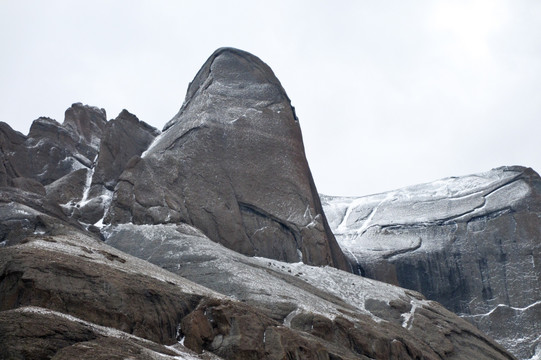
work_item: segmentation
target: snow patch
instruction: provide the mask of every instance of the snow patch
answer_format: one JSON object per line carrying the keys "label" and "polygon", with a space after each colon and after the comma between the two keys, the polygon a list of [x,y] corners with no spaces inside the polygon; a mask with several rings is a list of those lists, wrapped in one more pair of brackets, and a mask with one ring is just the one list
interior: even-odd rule
{"label": "snow patch", "polygon": [[90,191],[92,180],[95,170],[95,166],[98,156],[97,154],[93,162],[93,166],[87,171],[85,186],[82,199],[81,200],[78,204],[78,206],[82,207],[88,203],[88,196]]}
{"label": "snow patch", "polygon": [[[541,304],[541,300],[540,300],[527,306],[522,308],[514,307],[504,304],[499,304],[491,310],[488,312],[483,314],[479,314],[467,315],[469,317],[475,318],[476,317],[484,317],[492,315],[497,309],[502,308],[506,308],[521,312],[524,311]],[[465,316],[464,314],[459,315],[461,316]]]}
{"label": "snow patch", "polygon": [[414,315],[417,308],[417,304],[415,302],[411,303],[412,306],[408,313],[404,313],[400,316],[405,320],[403,320],[402,327],[403,327],[409,330],[412,326],[414,318]]}
{"label": "snow patch", "polygon": [[145,158],[156,146],[159,143],[166,133],[166,131],[165,131],[156,136],[153,141],[145,151],[141,154],[141,158]]}
{"label": "snow patch", "polygon": [[283,322],[283,325],[289,328],[291,328],[291,322],[295,317],[303,312],[301,309],[302,308],[296,308],[296,309],[287,315]]}
{"label": "snow patch", "polygon": [[[536,348],[535,352],[533,356],[530,360],[541,360],[541,343],[539,343],[536,347]],[[537,341],[541,340],[541,336],[540,336],[535,340]]]}

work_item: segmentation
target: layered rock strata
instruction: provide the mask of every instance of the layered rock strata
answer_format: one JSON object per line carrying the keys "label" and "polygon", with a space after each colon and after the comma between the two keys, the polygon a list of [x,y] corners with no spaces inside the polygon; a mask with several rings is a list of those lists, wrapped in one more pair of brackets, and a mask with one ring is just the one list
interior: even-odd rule
{"label": "layered rock strata", "polygon": [[329,217],[331,225],[343,250],[364,276],[418,291],[471,321],[496,339],[522,359],[533,357],[540,342],[541,306],[541,179],[532,169],[517,167],[503,167],[485,173],[450,178],[380,194],[357,198],[323,197],[324,208]]}
{"label": "layered rock strata", "polygon": [[[489,341],[474,327],[434,302],[426,301],[420,294],[344,272],[330,267],[316,267],[298,263],[292,264],[270,259],[248,257],[225,248],[207,238],[202,232],[187,225],[145,225],[123,224],[106,228],[107,244],[158,265],[172,272],[245,303],[284,327],[300,332],[303,341],[314,340],[324,349],[317,356],[307,349],[303,358],[326,358],[325,350],[330,358],[355,359],[474,359],[511,358],[502,348]],[[285,333],[264,330],[258,327],[258,337],[265,342],[275,338],[284,339]],[[214,338],[207,349],[211,350],[217,344],[228,343],[223,333],[223,337]]]}

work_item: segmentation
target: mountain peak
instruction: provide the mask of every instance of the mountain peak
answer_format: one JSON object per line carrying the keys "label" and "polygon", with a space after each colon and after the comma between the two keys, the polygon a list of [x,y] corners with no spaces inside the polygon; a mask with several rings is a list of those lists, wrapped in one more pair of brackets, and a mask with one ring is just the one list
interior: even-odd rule
{"label": "mountain peak", "polygon": [[256,109],[262,109],[271,105],[286,101],[294,119],[296,119],[287,94],[269,66],[256,56],[242,50],[225,47],[217,50],[210,56],[198,72],[194,79],[189,85],[184,103],[175,117],[164,126],[164,131],[176,123],[181,116],[188,108],[195,96],[202,96],[210,101],[215,102],[221,100],[235,98],[242,100],[244,106]]}
{"label": "mountain peak", "polygon": [[[286,93],[270,68],[256,56],[237,49],[223,48],[213,53],[198,72],[190,86],[184,105],[143,157],[142,161],[135,162],[121,176],[107,221],[114,224],[132,221],[138,224],[184,222],[198,227],[211,239],[244,254],[262,256],[290,262],[302,261],[312,265],[330,265],[350,271],[349,262],[339,248],[326,222],[305,155],[300,128]],[[148,179],[153,179],[155,186],[148,187]]]}

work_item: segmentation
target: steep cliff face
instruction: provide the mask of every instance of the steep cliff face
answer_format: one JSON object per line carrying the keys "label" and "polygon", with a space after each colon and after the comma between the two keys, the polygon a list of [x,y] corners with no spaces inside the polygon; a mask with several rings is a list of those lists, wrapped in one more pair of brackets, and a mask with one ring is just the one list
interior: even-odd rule
{"label": "steep cliff face", "polygon": [[521,358],[530,358],[539,344],[541,304],[541,179],[533,170],[519,167],[504,167],[480,174],[451,178],[376,195],[358,198],[323,197],[324,208],[329,217],[331,225],[343,250],[365,276],[418,291],[468,319],[490,334]]}
{"label": "steep cliff face", "polygon": [[314,265],[330,265],[349,271],[350,267],[328,226],[305,156],[300,127],[287,95],[269,67],[255,56],[236,49],[224,48],[216,51],[203,66],[189,87],[185,102],[178,114],[167,124],[162,134],[140,159],[131,161],[120,178],[106,222],[114,224],[133,222],[139,224],[154,224],[184,222],[199,228],[211,239],[243,254],[261,256],[292,262],[302,261]]}

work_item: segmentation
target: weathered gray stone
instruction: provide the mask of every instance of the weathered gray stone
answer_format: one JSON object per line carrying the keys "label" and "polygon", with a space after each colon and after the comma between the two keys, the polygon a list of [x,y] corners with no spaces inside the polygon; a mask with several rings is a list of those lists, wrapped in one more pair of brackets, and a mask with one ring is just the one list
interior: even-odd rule
{"label": "weathered gray stone", "polygon": [[[264,350],[280,359],[288,352],[287,347],[306,343],[306,353],[315,356],[320,348],[332,358],[415,359],[512,359],[503,349],[484,336],[473,326],[435,303],[424,300],[421,294],[365,278],[329,267],[313,267],[301,263],[291,264],[269,259],[248,257],[225,248],[209,239],[198,230],[186,225],[144,225],[120,224],[104,228],[107,244],[151,262],[204,286],[228,295],[249,305],[250,309],[229,308],[222,303],[216,305],[204,303],[183,321],[182,329],[189,329],[185,344],[197,349],[207,349],[227,358],[239,358],[238,352],[247,357],[245,350],[257,353],[257,359]],[[239,349],[237,343],[229,344],[230,336],[242,338],[247,347]],[[242,337],[234,331],[244,327],[250,336]],[[219,327],[215,322],[226,317],[226,328]],[[253,309],[257,309],[257,316],[251,316]],[[283,325],[277,329],[276,323]]]}
{"label": "weathered gray stone", "polygon": [[116,185],[118,178],[124,170],[129,160],[134,156],[140,156],[148,147],[159,133],[158,130],[141,121],[134,115],[123,109],[116,119],[109,121],[106,125],[103,131],[103,136],[100,143],[100,149],[92,179],[92,186],[101,185],[107,189],[112,191]]}
{"label": "weathered gray stone", "polygon": [[0,122],[0,186],[12,186],[11,178],[12,179],[20,176],[12,159],[16,153],[24,143],[26,139],[24,135],[14,130],[6,123]]}
{"label": "weathered gray stone", "polygon": [[[179,358],[277,359],[292,358],[325,359],[508,359],[514,358],[470,324],[418,293],[351,274],[349,264],[330,231],[305,158],[299,124],[287,95],[269,67],[252,55],[235,49],[218,49],[204,65],[189,88],[184,106],[160,134],[126,111],[107,124],[104,110],[76,104],[66,111],[64,124],[43,117],[34,122],[28,137],[14,131],[6,124],[0,124],[0,358],[163,359]],[[506,214],[491,210],[501,205],[497,200],[525,191],[523,184],[506,188],[505,177],[481,200],[473,193],[463,205],[451,200],[446,206],[467,215],[469,206],[491,211],[487,221]],[[425,245],[414,234],[384,248],[384,259],[389,260]],[[520,311],[524,317],[537,311],[536,303],[526,308],[497,309],[484,318],[476,318],[472,321],[494,327],[506,313]],[[429,201],[396,210],[398,215],[440,214],[439,205]],[[99,231],[100,221],[110,203],[112,188],[116,191],[108,219],[113,223]],[[356,219],[377,219],[377,212],[361,208]],[[380,267],[398,282],[395,268]],[[472,232],[483,228],[483,222],[471,222]],[[204,353],[195,354],[177,343],[180,339],[191,350]],[[222,245],[258,258],[244,256]],[[105,245],[96,235],[108,240]]]}
{"label": "weathered gray stone", "polygon": [[12,186],[20,189],[24,191],[27,191],[35,193],[40,195],[44,195],[46,194],[46,190],[44,186],[42,184],[35,180],[28,178],[20,177],[16,177],[12,179]]}
{"label": "weathered gray stone", "polygon": [[61,178],[46,186],[46,190],[47,198],[59,204],[63,204],[76,203],[82,200],[86,184],[87,175],[90,170],[83,168],[69,173]]}
{"label": "weathered gray stone", "polygon": [[38,307],[24,307],[0,312],[0,359],[39,360],[43,359],[68,360],[76,359],[101,360],[122,360],[126,359],[141,360],[154,360],[158,358],[165,360],[174,360],[179,358],[216,360],[220,358],[208,354],[200,356],[177,343],[174,348],[165,346],[116,330],[99,326],[65,314]]}
{"label": "weathered gray stone", "polygon": [[315,265],[330,265],[349,271],[350,267],[328,227],[305,156],[299,124],[287,95],[269,67],[255,56],[236,49],[224,48],[216,51],[203,66],[189,87],[185,102],[178,114],[167,124],[162,134],[141,158],[130,161],[120,178],[106,221],[114,224],[132,222],[139,224],[152,224],[185,222],[200,228],[209,238],[244,254],[268,257],[293,262],[301,261]]}
{"label": "weathered gray stone", "polygon": [[[356,198],[323,197],[324,207],[336,236],[344,251],[365,276],[418,291],[471,320],[523,359],[532,357],[539,342],[539,313],[524,310],[536,308],[541,301],[541,178],[531,169],[516,167],[503,167],[486,173],[450,178],[376,195]],[[502,311],[503,307],[511,307],[512,311]]]}
{"label": "weathered gray stone", "polygon": [[2,136],[0,136],[0,147],[2,151],[3,164],[0,168],[0,184],[4,183],[9,186],[14,185],[3,178],[11,179],[21,177],[33,179],[47,185],[78,169],[91,167],[98,152],[100,135],[106,123],[105,110],[76,103],[66,110],[65,120],[63,125],[52,119],[41,117],[33,122],[27,137],[13,131],[2,125]]}
{"label": "weathered gray stone", "polygon": [[76,103],[66,110],[64,122],[62,126],[69,131],[75,141],[75,147],[77,151],[89,160],[94,161],[99,149],[101,137],[107,121],[105,109],[84,105],[80,103]]}
{"label": "weathered gray stone", "polygon": [[12,187],[0,188],[0,246],[7,246],[19,243],[30,237],[37,235],[59,235],[82,230],[80,225],[66,216],[63,211],[56,203],[49,200],[41,195],[32,192],[28,192]]}
{"label": "weathered gray stone", "polygon": [[35,236],[23,244],[0,248],[0,311],[8,310],[26,306],[36,306],[71,315],[91,323],[117,329],[156,342],[169,345],[176,342],[177,326],[182,318],[191,312],[197,305],[202,296],[211,292],[204,289],[196,293],[198,287],[173,275],[166,281],[168,274],[162,274],[148,263],[144,264],[115,250],[88,236],[72,234],[68,236]]}

